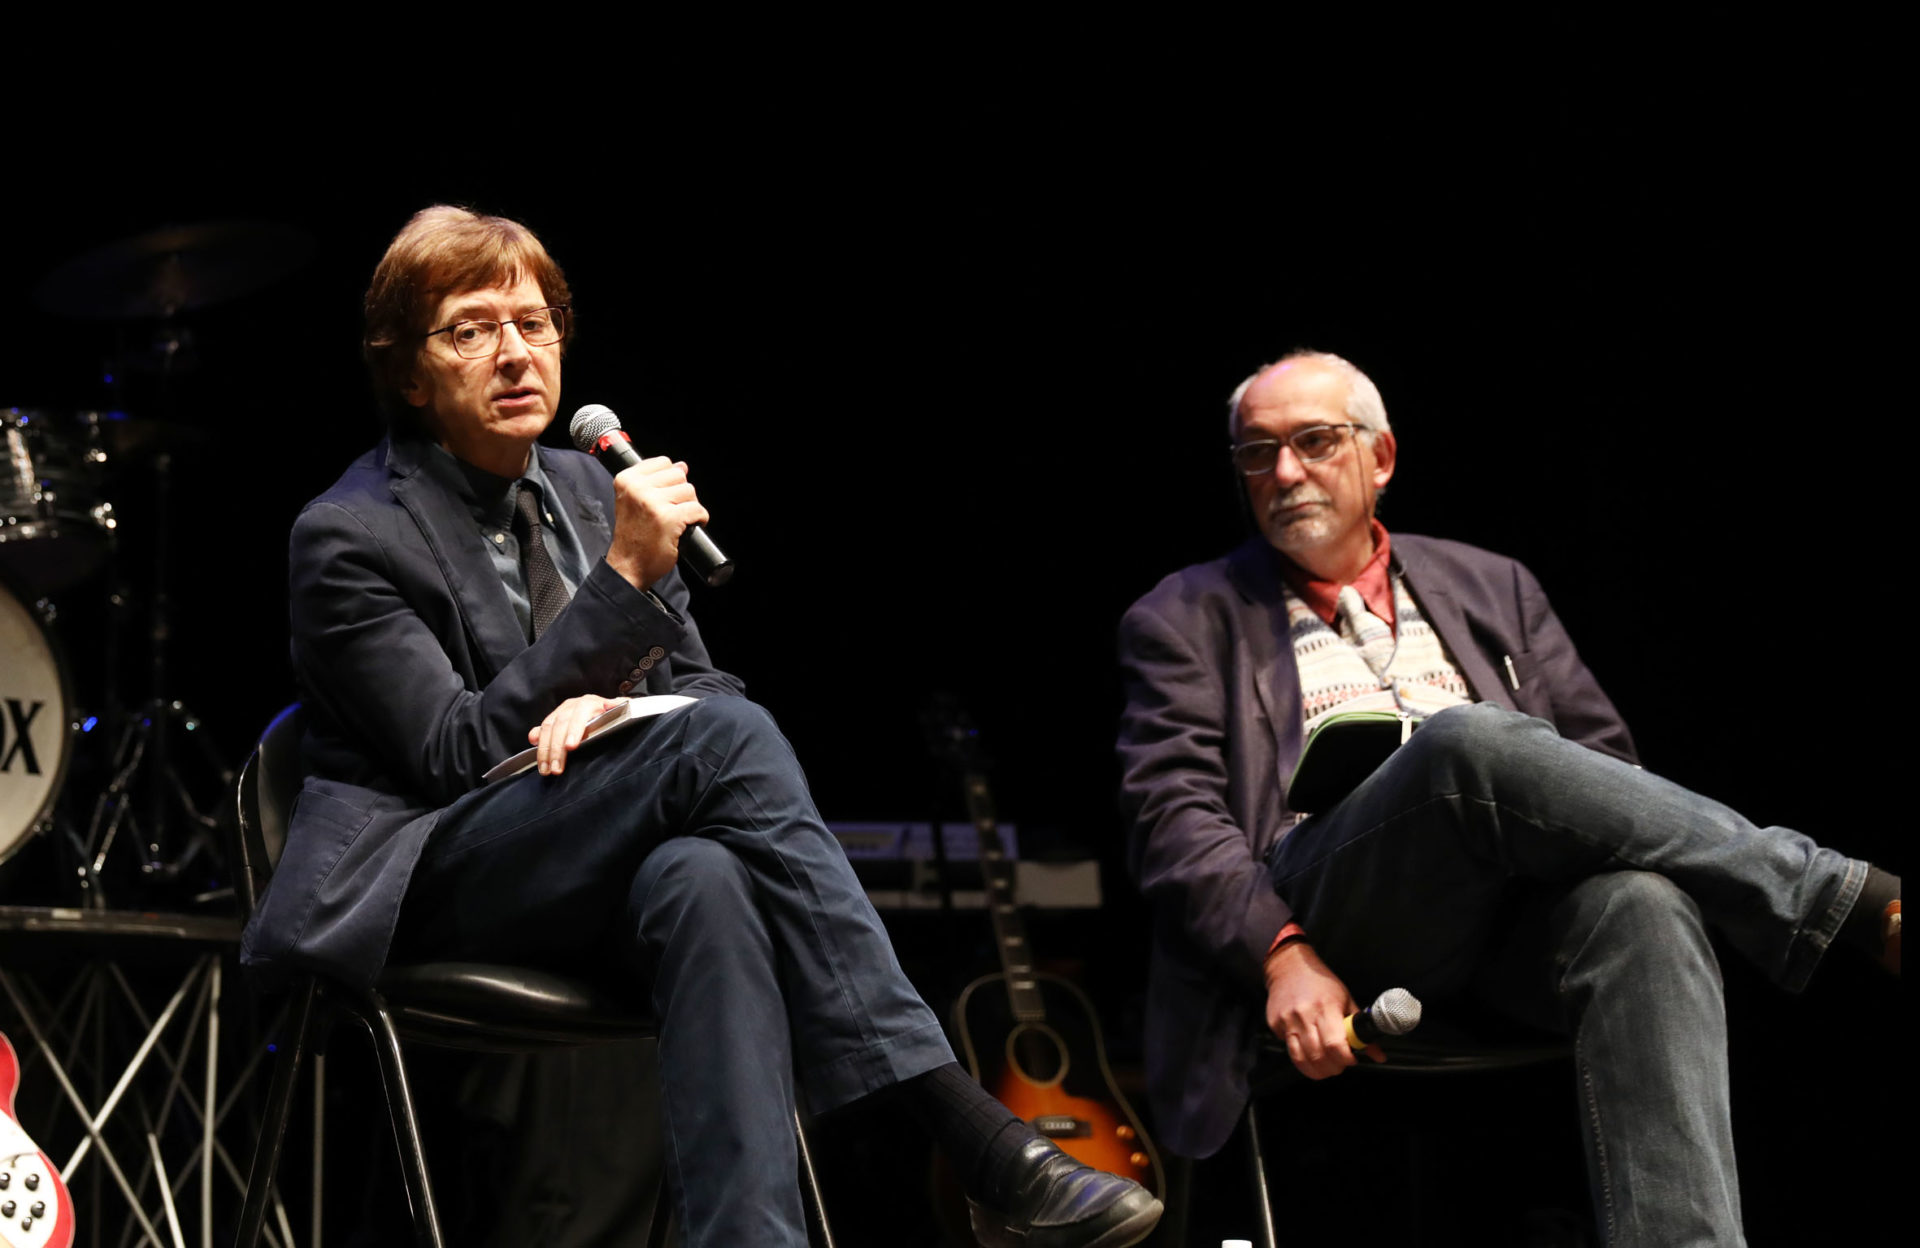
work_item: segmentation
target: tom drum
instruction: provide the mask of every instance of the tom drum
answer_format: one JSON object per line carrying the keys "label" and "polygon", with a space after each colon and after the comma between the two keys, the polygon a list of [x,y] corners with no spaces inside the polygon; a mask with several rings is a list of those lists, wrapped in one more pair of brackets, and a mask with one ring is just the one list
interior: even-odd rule
{"label": "tom drum", "polygon": [[98,462],[89,445],[89,428],[82,420],[61,420],[52,413],[10,408],[0,410],[0,573],[35,591],[53,593],[81,581],[100,562],[115,524],[112,506],[98,498]]}

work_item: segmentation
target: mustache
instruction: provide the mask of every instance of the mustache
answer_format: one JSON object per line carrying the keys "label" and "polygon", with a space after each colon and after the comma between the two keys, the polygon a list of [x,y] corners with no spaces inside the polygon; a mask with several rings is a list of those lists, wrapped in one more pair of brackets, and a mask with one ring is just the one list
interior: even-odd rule
{"label": "mustache", "polygon": [[1275,496],[1269,503],[1267,508],[1268,516],[1271,517],[1286,509],[1312,503],[1325,504],[1331,503],[1331,497],[1323,491],[1310,485],[1304,483],[1281,495]]}

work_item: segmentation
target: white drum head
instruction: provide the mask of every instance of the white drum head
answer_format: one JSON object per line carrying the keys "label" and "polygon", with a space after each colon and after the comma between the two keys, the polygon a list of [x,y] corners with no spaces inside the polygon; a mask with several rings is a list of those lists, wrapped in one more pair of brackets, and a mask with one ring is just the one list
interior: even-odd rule
{"label": "white drum head", "polygon": [[0,583],[0,861],[14,852],[47,816],[62,781],[71,740],[69,724],[71,710],[65,681],[56,653],[35,612]]}

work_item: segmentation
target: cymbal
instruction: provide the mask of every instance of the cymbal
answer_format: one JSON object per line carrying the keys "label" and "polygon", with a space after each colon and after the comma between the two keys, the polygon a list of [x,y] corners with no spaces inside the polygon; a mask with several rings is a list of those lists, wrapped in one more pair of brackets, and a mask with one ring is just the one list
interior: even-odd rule
{"label": "cymbal", "polygon": [[161,317],[230,300],[263,288],[301,267],[313,253],[313,239],[306,231],[290,225],[247,221],[230,221],[166,228],[108,244],[67,261],[41,281],[35,292],[41,306],[57,314],[94,319],[128,319]]}
{"label": "cymbal", "polygon": [[141,419],[128,419],[101,421],[101,429],[110,452],[109,465],[122,458],[131,459],[163,451],[172,452],[190,450],[208,443],[212,436],[207,430],[192,425],[149,418]]}

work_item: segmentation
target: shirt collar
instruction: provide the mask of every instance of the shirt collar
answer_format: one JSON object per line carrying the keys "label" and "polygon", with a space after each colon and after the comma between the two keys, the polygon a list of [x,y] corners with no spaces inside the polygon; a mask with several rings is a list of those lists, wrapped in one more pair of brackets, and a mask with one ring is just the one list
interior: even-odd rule
{"label": "shirt collar", "polygon": [[426,462],[438,478],[453,491],[483,528],[509,531],[513,526],[516,507],[516,488],[531,483],[545,513],[544,498],[551,490],[541,465],[537,447],[530,453],[526,472],[519,478],[502,477],[466,462],[436,444],[431,444]]}
{"label": "shirt collar", "polygon": [[[1372,557],[1351,583],[1373,614],[1397,630],[1392,586],[1389,571],[1391,557],[1389,533],[1378,520],[1370,520],[1374,548]],[[1329,625],[1334,625],[1337,615],[1337,598],[1343,583],[1318,579],[1282,556],[1280,565],[1283,577],[1293,592]]]}

